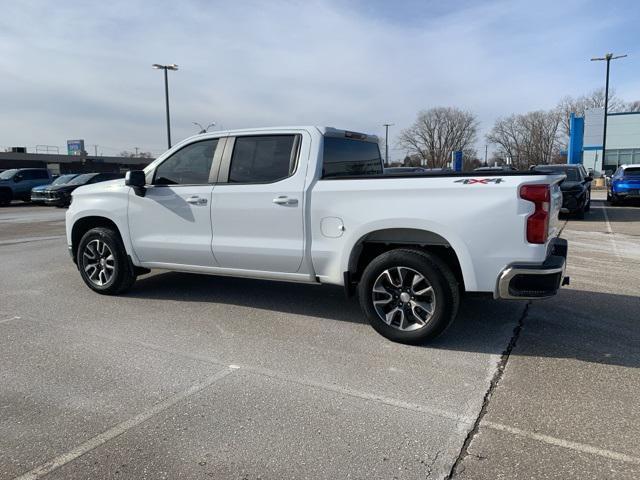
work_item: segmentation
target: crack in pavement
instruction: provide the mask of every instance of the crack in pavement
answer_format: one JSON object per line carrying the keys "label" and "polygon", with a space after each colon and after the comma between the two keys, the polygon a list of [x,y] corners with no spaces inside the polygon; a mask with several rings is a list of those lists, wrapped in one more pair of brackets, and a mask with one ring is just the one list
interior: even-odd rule
{"label": "crack in pavement", "polygon": [[460,473],[459,468],[462,462],[469,454],[468,449],[479,430],[481,422],[487,411],[491,397],[497,386],[502,378],[510,355],[517,342],[524,324],[524,321],[528,314],[531,303],[530,300],[525,306],[523,312],[514,328],[510,341],[502,354],[487,391],[484,397],[481,409],[472,427],[468,433],[461,449],[453,464],[449,473],[444,480],[451,480],[456,474]]}

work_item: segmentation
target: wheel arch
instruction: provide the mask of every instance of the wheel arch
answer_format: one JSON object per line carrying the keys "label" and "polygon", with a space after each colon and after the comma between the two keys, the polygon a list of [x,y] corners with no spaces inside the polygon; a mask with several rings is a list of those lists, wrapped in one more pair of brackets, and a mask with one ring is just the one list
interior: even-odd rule
{"label": "wheel arch", "polygon": [[353,293],[355,286],[358,282],[365,267],[377,256],[388,251],[399,248],[405,248],[427,251],[437,256],[447,264],[453,273],[463,290],[467,287],[475,285],[472,268],[466,251],[461,246],[461,242],[452,242],[444,236],[429,229],[413,228],[381,228],[362,235],[354,244],[350,251],[348,261],[344,275],[344,283],[348,293]]}
{"label": "wheel arch", "polygon": [[126,243],[125,243],[120,229],[114,221],[104,216],[92,215],[79,218],[74,223],[71,230],[71,248],[73,261],[76,263],[77,249],[81,239],[86,232],[94,228],[99,227],[109,228],[115,231],[119,235],[126,249]]}

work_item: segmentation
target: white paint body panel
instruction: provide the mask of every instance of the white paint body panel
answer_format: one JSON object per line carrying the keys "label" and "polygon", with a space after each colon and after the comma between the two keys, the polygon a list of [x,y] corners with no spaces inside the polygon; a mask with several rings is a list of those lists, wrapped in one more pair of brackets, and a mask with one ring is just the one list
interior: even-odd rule
{"label": "white paint body panel", "polygon": [[[186,139],[156,160],[145,170],[148,174],[172,152],[195,140],[246,134],[297,133],[303,135],[297,170],[293,176],[279,182],[247,185],[219,184],[206,186],[176,187],[149,188],[147,197],[139,197],[121,180],[78,188],[67,214],[67,235],[70,246],[73,223],[86,216],[104,216],[116,224],[134,264],[144,267],[278,280],[316,282],[342,285],[352,251],[362,237],[374,231],[397,228],[423,230],[442,236],[457,255],[467,291],[494,292],[499,273],[509,264],[517,262],[541,263],[546,258],[548,246],[526,243],[526,218],[533,210],[533,204],[518,198],[519,187],[524,184],[553,184],[551,238],[558,233],[557,214],[560,198],[557,182],[562,178],[542,175],[503,176],[500,183],[462,184],[456,176],[399,178],[320,180],[324,129],[316,127],[283,127],[211,133]],[[209,198],[207,206],[186,206],[184,197],[195,194]],[[276,205],[271,200],[282,195],[297,199],[297,205]]]}

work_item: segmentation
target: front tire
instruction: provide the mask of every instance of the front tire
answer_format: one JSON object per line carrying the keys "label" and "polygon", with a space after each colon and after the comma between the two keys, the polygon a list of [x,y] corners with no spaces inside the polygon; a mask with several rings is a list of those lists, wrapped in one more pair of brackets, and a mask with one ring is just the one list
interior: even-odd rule
{"label": "front tire", "polygon": [[366,267],[359,285],[359,298],[361,307],[373,328],[387,338],[393,341],[410,344],[420,344],[435,338],[444,332],[454,319],[458,311],[460,293],[457,281],[448,266],[437,257],[419,250],[397,249],[382,254],[376,258]]}
{"label": "front tire", "polygon": [[90,230],[84,234],[78,246],[76,259],[81,276],[87,286],[98,293],[108,295],[114,295],[122,293],[130,288],[136,280],[135,270],[128,256],[118,233],[108,228],[98,227]]}

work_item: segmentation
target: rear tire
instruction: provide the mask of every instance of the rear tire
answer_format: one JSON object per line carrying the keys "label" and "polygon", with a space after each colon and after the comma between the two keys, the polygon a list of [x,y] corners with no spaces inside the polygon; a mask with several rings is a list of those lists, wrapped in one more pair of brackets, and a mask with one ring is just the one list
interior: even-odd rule
{"label": "rear tire", "polygon": [[359,298],[361,307],[372,327],[382,335],[395,342],[411,344],[420,344],[435,338],[444,332],[454,319],[458,310],[460,295],[458,283],[448,266],[436,256],[419,250],[395,249],[376,257],[366,268],[358,287]]}
{"label": "rear tire", "polygon": [[86,285],[97,293],[108,295],[114,295],[122,293],[130,288],[136,280],[135,270],[127,254],[119,234],[112,229],[101,227],[97,227],[86,232],[79,243],[76,256],[78,268],[82,278]]}

